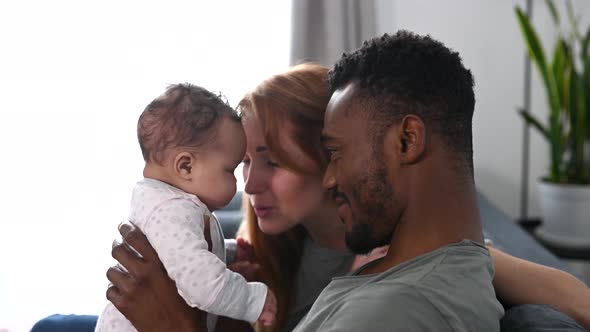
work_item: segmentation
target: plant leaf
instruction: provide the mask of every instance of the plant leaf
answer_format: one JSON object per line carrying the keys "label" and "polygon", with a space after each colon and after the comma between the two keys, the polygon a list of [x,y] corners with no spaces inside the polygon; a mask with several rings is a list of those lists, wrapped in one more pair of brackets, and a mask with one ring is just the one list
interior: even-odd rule
{"label": "plant leaf", "polygon": [[584,125],[583,121],[585,116],[582,114],[578,98],[579,86],[580,80],[574,68],[570,67],[568,70],[569,90],[569,96],[567,106],[569,112],[570,128],[572,138],[569,144],[571,155],[568,168],[572,174],[568,174],[575,178],[580,178],[583,167],[584,155],[583,147],[584,143]]}
{"label": "plant leaf", "polygon": [[523,109],[519,109],[518,112],[525,121],[530,125],[537,129],[542,136],[549,141],[550,140],[549,136],[549,132],[547,128],[533,115],[529,112]]}
{"label": "plant leaf", "polygon": [[590,25],[581,43],[581,47],[580,50],[582,58],[583,59],[587,58],[590,54],[588,53],[590,42]]}
{"label": "plant leaf", "polygon": [[565,68],[569,65],[571,57],[569,53],[568,47],[565,41],[561,37],[557,42],[554,52],[553,59],[552,68],[552,72],[555,78],[557,89],[561,100],[565,100],[566,96],[566,86],[568,86],[564,84],[565,77],[564,79]]}
{"label": "plant leaf", "polygon": [[535,30],[530,23],[528,16],[520,8],[516,7],[515,9],[519,24],[529,52],[529,55],[537,67],[545,84],[548,94],[548,98],[551,110],[556,111],[559,107],[559,94],[554,76],[552,74],[549,70],[545,58],[545,54]]}
{"label": "plant leaf", "polygon": [[571,23],[572,31],[573,34],[576,39],[580,40],[582,39],[578,26],[579,17],[575,17],[574,11],[571,0],[566,0],[568,1],[565,1],[568,15],[570,23]]}
{"label": "plant leaf", "polygon": [[[549,180],[559,182],[565,178],[562,161],[564,152],[564,130],[561,118],[561,110],[560,93],[557,85],[556,78],[552,70],[548,67],[543,49],[537,34],[535,30],[532,26],[528,17],[520,8],[516,7],[515,9],[520,29],[526,42],[530,57],[536,65],[540,73],[547,91],[547,96],[550,108],[548,127],[543,132],[548,139],[550,146],[550,163]],[[544,128],[541,125],[538,129]],[[531,123],[535,126],[534,122]]]}
{"label": "plant leaf", "polygon": [[586,136],[589,141],[590,139],[590,54],[586,54],[585,58],[582,61],[582,67],[583,65],[582,74],[581,87],[583,96],[581,98],[582,108],[585,109],[586,125]]}
{"label": "plant leaf", "polygon": [[556,25],[558,26],[560,22],[560,18],[557,10],[553,1],[551,0],[545,0],[546,4],[550,12],[552,17],[555,24]]}

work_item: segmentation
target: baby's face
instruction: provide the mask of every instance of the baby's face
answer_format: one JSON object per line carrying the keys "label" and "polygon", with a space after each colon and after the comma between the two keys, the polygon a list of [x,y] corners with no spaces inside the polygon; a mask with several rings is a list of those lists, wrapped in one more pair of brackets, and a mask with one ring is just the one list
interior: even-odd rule
{"label": "baby's face", "polygon": [[245,153],[246,145],[246,138],[241,123],[235,121],[224,115],[217,128],[216,137],[204,146],[205,152],[196,155],[196,162],[199,166],[192,168],[195,172],[191,186],[187,191],[195,195],[208,206],[210,210],[220,209],[228,204],[234,196],[236,191],[236,179],[234,175],[234,170],[242,160]]}

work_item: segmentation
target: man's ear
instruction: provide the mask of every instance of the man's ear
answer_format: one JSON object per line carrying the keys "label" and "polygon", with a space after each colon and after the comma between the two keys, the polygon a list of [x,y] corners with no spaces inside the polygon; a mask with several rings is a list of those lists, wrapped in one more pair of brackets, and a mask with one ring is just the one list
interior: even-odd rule
{"label": "man's ear", "polygon": [[397,134],[399,159],[401,164],[412,164],[421,160],[426,152],[426,142],[427,144],[426,129],[424,123],[420,118],[414,115],[406,115],[401,121],[399,125]]}
{"label": "man's ear", "polygon": [[174,159],[174,170],[177,175],[186,180],[192,180],[192,173],[195,162],[194,154],[184,151],[186,152],[181,152],[176,155]]}

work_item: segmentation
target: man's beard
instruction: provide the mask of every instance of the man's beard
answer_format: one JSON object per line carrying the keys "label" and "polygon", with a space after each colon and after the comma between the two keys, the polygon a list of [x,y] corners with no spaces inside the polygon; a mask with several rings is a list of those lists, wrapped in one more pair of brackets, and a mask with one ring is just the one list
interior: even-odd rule
{"label": "man's beard", "polygon": [[369,254],[373,249],[389,244],[391,240],[395,226],[389,231],[384,234],[375,234],[375,226],[378,224],[398,223],[395,219],[399,219],[399,214],[396,209],[395,195],[387,174],[387,170],[384,162],[376,159],[374,165],[371,165],[353,188],[352,195],[356,204],[358,209],[358,213],[354,212],[351,206],[352,216],[352,229],[345,234],[345,238],[347,246],[354,254]]}

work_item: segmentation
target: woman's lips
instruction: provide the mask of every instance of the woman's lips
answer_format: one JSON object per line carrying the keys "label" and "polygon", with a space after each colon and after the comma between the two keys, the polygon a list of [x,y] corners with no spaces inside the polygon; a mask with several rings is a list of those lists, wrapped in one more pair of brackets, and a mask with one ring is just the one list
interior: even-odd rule
{"label": "woman's lips", "polygon": [[271,207],[261,206],[259,207],[254,207],[255,214],[260,218],[265,218],[271,215],[273,211],[273,208]]}

